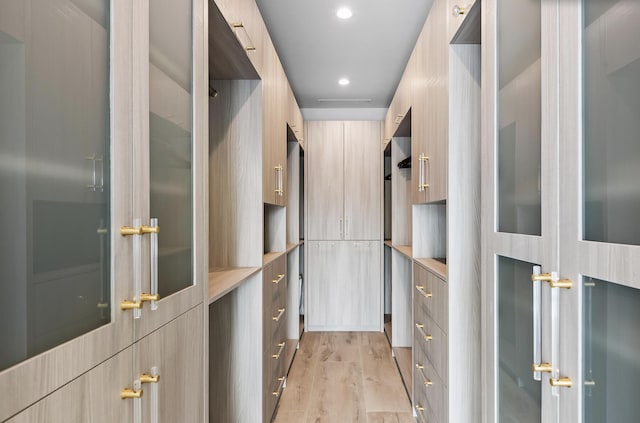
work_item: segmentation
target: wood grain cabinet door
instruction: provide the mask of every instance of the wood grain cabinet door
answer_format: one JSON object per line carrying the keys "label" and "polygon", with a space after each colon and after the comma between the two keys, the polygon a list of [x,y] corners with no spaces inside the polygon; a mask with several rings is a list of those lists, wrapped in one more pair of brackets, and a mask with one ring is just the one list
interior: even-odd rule
{"label": "wood grain cabinet door", "polygon": [[339,240],[343,238],[344,225],[343,216],[344,170],[343,139],[343,123],[331,121],[312,121],[307,123],[307,167],[306,171],[308,239],[313,240]]}
{"label": "wood grain cabinet door", "polygon": [[344,240],[372,240],[381,239],[382,183],[380,176],[382,153],[380,148],[381,140],[381,126],[379,122],[366,121],[360,122],[353,121],[344,123],[344,194]]}

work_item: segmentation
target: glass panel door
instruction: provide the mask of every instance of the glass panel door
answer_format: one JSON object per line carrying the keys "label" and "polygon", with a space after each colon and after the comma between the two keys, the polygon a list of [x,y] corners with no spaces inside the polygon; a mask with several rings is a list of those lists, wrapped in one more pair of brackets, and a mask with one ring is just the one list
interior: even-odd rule
{"label": "glass panel door", "polygon": [[150,216],[157,219],[161,230],[158,236],[157,255],[157,287],[160,298],[164,298],[193,284],[193,227],[192,104],[192,80],[193,58],[192,35],[193,28],[191,0],[151,0],[149,4],[149,140],[150,162]]}
{"label": "glass panel door", "polygon": [[497,26],[498,84],[498,127],[497,131],[498,191],[498,231],[522,234],[541,235],[541,28],[541,4],[539,0],[498,0]]}
{"label": "glass panel door", "polygon": [[130,59],[131,47],[129,11],[125,3],[105,0],[9,0],[0,2],[0,207],[0,309],[0,386],[5,387],[0,405],[0,422],[5,420],[131,345],[133,338],[132,312],[120,310],[120,301],[132,298],[132,253],[128,241],[119,235],[120,227],[131,222],[131,190]]}
{"label": "glass panel door", "polygon": [[636,328],[640,318],[640,290],[596,279],[585,277],[582,284],[584,304],[582,317],[583,327],[583,385],[582,389],[583,401],[583,423],[608,422],[631,422],[640,421],[640,404],[637,400],[637,384],[640,379],[640,331]]}
{"label": "glass panel door", "polygon": [[[541,423],[541,383],[534,379],[531,367],[534,362],[534,319],[539,319],[537,324],[541,324],[541,314],[534,316],[534,299],[531,275],[534,264],[504,257],[498,257],[498,353],[499,375],[498,421],[502,423]],[[539,296],[535,300],[542,301]]]}
{"label": "glass panel door", "polygon": [[1,6],[0,13],[5,15],[0,28],[0,171],[0,230],[2,237],[0,248],[0,307],[3,311],[0,328],[0,371],[111,322],[110,205],[109,30],[109,1],[97,1],[89,5],[82,2],[33,0],[29,8]]}

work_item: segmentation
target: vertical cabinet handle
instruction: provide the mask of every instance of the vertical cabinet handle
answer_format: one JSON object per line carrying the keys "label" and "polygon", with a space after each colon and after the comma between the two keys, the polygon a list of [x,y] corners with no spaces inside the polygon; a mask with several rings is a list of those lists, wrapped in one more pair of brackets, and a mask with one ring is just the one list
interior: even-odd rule
{"label": "vertical cabinet handle", "polygon": [[[531,276],[534,286],[534,361],[532,368],[535,380],[541,380],[541,373],[546,372],[550,373],[550,384],[552,387],[552,396],[559,396],[559,388],[563,387],[567,388],[572,386],[571,378],[565,377],[561,377],[559,368],[560,320],[559,303],[560,305],[559,290],[572,288],[572,281],[568,279],[560,280],[557,272],[545,273],[541,273],[541,268],[535,265]],[[547,282],[551,290],[551,363],[541,363],[541,359],[539,351],[541,341],[536,346],[536,331],[540,334],[539,337],[541,339],[540,321],[541,317],[541,306],[536,305],[536,301],[540,305],[540,292],[535,292],[541,288],[535,284],[541,284],[541,282]]]}
{"label": "vertical cabinet handle", "polygon": [[244,47],[246,51],[252,51],[256,50],[256,48],[254,44],[250,38],[247,31],[242,22],[235,22],[231,24],[231,25],[234,30],[240,30],[244,33],[244,38],[247,40],[243,41],[242,41],[240,36],[239,36],[237,31],[236,31],[236,35]]}
{"label": "vertical cabinet handle", "polygon": [[[150,268],[151,282],[150,287],[151,295],[156,296],[158,295],[158,237],[159,233],[158,218],[150,218],[150,229],[156,229],[150,231]],[[158,307],[156,299],[152,299],[150,303],[151,310],[157,310]]]}
{"label": "vertical cabinet handle", "polygon": [[275,181],[275,190],[276,195],[281,197],[284,195],[283,182],[283,170],[284,170],[283,166],[279,164],[279,165],[274,167],[276,180]]}
{"label": "vertical cabinet handle", "polygon": [[140,382],[143,384],[150,384],[150,400],[151,404],[150,409],[150,423],[158,423],[159,419],[159,392],[158,394],[159,387],[158,385],[160,377],[158,367],[155,366],[150,369],[150,374],[145,374],[143,373],[140,377]]}
{"label": "vertical cabinet handle", "polygon": [[429,188],[429,184],[426,181],[426,165],[430,158],[422,153],[421,153],[419,157],[419,184],[418,189],[420,192],[424,192],[426,188]]}
{"label": "vertical cabinet handle", "polygon": [[121,390],[120,395],[120,399],[131,399],[133,402],[133,415],[134,423],[142,423],[142,414],[141,399],[143,395],[143,391],[141,388],[141,384],[140,380],[134,380],[132,389],[126,388]]}

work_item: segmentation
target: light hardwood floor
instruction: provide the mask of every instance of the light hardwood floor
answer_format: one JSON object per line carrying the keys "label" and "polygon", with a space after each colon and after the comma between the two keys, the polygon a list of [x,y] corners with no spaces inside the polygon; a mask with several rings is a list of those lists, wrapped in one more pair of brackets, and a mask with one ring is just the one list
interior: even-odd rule
{"label": "light hardwood floor", "polygon": [[414,423],[410,402],[403,385],[388,342],[384,333],[368,332],[305,332],[300,342],[275,419],[275,423],[356,423]]}

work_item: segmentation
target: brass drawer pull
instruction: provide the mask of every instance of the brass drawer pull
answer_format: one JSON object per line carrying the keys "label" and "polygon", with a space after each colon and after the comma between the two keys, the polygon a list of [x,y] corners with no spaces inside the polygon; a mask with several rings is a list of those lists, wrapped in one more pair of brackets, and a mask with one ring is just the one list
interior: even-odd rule
{"label": "brass drawer pull", "polygon": [[416,323],[415,325],[418,330],[425,341],[429,341],[433,340],[433,336],[431,335],[426,334],[424,331],[424,325],[419,323]]}
{"label": "brass drawer pull", "polygon": [[272,283],[276,284],[276,285],[283,280],[285,275],[284,274],[281,274],[277,275],[277,278],[272,280]]}
{"label": "brass drawer pull", "polygon": [[277,391],[272,392],[272,395],[276,397],[276,398],[280,396],[280,392],[282,391],[286,378],[283,376],[284,377],[279,377],[278,379],[280,382],[279,386]]}
{"label": "brass drawer pull", "polygon": [[426,298],[430,298],[429,299],[433,297],[433,295],[431,292],[427,292],[424,290],[424,286],[420,285],[416,285],[416,288],[419,293]]}
{"label": "brass drawer pull", "polygon": [[285,308],[282,308],[278,309],[278,315],[273,317],[272,316],[272,320],[278,322],[284,313],[285,312]]}
{"label": "brass drawer pull", "polygon": [[275,360],[279,359],[282,353],[286,343],[284,341],[278,344],[279,348],[278,352],[277,353],[272,355],[272,358],[277,359]]}

